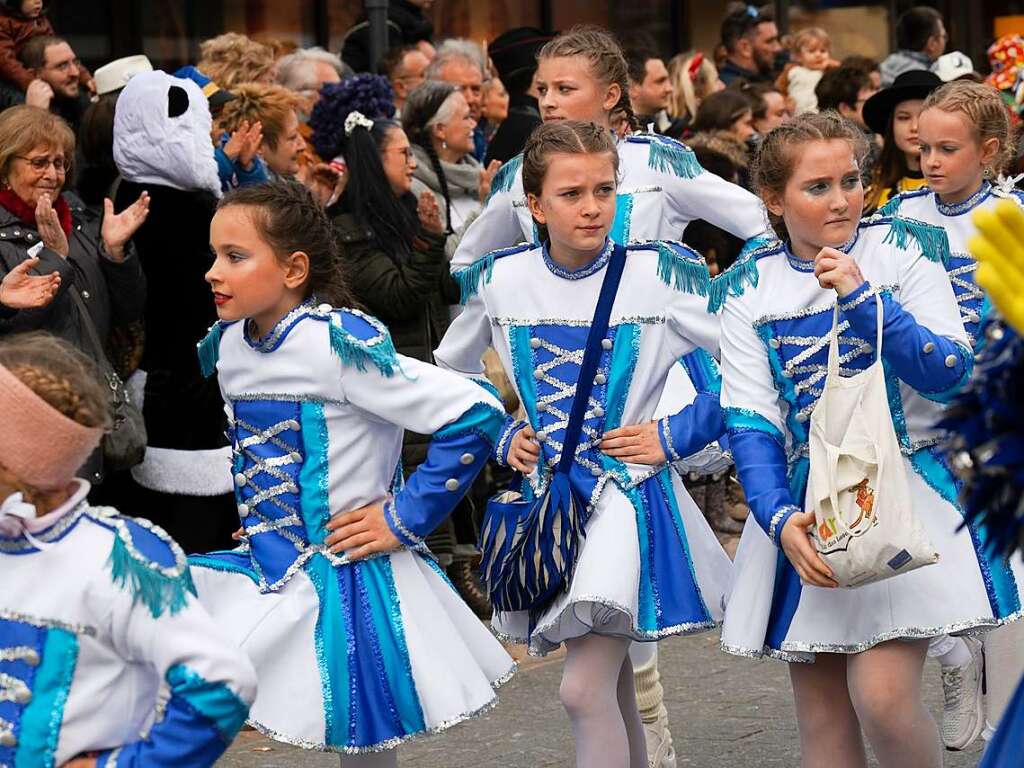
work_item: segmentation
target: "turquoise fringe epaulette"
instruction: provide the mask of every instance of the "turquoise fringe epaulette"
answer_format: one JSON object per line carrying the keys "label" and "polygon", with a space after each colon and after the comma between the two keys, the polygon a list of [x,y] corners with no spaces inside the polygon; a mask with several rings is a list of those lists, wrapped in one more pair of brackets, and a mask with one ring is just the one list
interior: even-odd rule
{"label": "turquoise fringe epaulette", "polygon": [[658,254],[658,276],[666,284],[679,291],[707,297],[710,284],[710,275],[705,261],[700,255],[682,243],[660,240],[627,245],[627,251],[636,250],[656,250]]}
{"label": "turquoise fringe epaulette", "polygon": [[[135,518],[128,520],[113,512],[100,510],[94,520],[114,533],[114,542],[108,560],[113,582],[131,595],[133,603],[142,602],[155,619],[166,613],[174,615],[186,606],[189,594],[196,594],[186,557],[178,544],[162,529],[143,519]],[[133,529],[140,535],[138,540],[133,534]]]}
{"label": "turquoise fringe epaulette", "polygon": [[713,313],[718,311],[724,304],[728,296],[738,296],[743,294],[746,286],[756,287],[758,283],[758,275],[757,260],[762,257],[778,250],[783,245],[777,238],[769,236],[757,236],[747,240],[734,263],[728,269],[711,279],[709,294],[708,311]]}
{"label": "turquoise fringe epaulette", "polygon": [[896,216],[886,216],[879,213],[862,222],[861,226],[889,224],[889,230],[882,242],[891,243],[902,249],[906,249],[911,238],[916,241],[923,255],[930,260],[944,264],[948,263],[950,256],[948,236],[944,229],[917,220]]}
{"label": "turquoise fringe epaulette", "polygon": [[[397,369],[401,369],[393,341],[385,325],[374,317],[354,309],[347,308],[331,312],[328,318],[331,349],[344,364],[353,366],[360,371],[365,371],[368,364],[373,365],[385,377],[392,377]],[[344,326],[344,317],[347,313],[366,324],[374,332],[363,339]]]}
{"label": "turquoise fringe epaulette", "polygon": [[201,374],[207,378],[211,376],[216,372],[216,368],[219,357],[219,348],[223,330],[232,323],[218,320],[210,328],[207,334],[197,345],[197,350]]}
{"label": "turquoise fringe epaulette", "polygon": [[700,175],[704,171],[691,148],[673,139],[655,134],[640,134],[627,137],[626,141],[633,143],[645,143],[649,145],[648,165],[651,169],[664,173],[671,173],[682,178],[690,179]]}
{"label": "turquoise fringe epaulette", "polygon": [[923,187],[918,189],[901,192],[891,198],[876,211],[876,215],[888,216],[892,216],[896,215],[904,200],[931,193],[930,187]]}
{"label": "turquoise fringe epaulette", "polygon": [[536,246],[529,243],[525,243],[518,245],[493,251],[484,256],[465,267],[452,273],[453,278],[460,287],[460,303],[464,305],[479,289],[482,280],[483,284],[487,284],[492,276],[495,261],[499,258],[528,250]]}
{"label": "turquoise fringe epaulette", "polygon": [[496,192],[507,192],[511,190],[516,176],[522,165],[523,157],[522,152],[506,161],[500,168],[492,179],[491,189],[487,199],[489,200]]}

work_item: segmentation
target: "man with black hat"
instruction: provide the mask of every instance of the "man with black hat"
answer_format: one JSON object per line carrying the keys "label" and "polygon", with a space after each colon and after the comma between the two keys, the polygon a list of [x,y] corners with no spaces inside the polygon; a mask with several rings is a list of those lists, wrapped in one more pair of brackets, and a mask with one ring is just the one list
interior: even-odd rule
{"label": "man with black hat", "polygon": [[541,47],[553,36],[533,27],[519,27],[506,31],[490,43],[488,51],[501,80],[509,93],[509,106],[508,117],[503,121],[490,141],[485,160],[485,166],[493,160],[504,162],[521,153],[529,136],[542,122],[533,85],[533,80],[537,66],[537,55]]}
{"label": "man with black hat", "polygon": [[872,206],[882,206],[894,195],[923,187],[926,183],[920,168],[920,155],[917,137],[917,121],[925,98],[944,83],[936,74],[925,70],[911,70],[899,75],[890,87],[880,90],[864,103],[862,114],[865,124],[885,140],[879,157],[870,202]]}

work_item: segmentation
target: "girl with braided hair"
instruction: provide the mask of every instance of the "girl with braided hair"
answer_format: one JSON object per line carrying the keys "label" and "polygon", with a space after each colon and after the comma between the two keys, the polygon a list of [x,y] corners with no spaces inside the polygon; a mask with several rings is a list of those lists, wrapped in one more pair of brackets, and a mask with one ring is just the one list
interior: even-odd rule
{"label": "girl with braided hair", "polygon": [[[977,355],[987,343],[981,331],[992,305],[975,282],[974,275],[977,263],[968,252],[967,241],[975,230],[972,218],[974,211],[991,209],[1004,199],[1024,210],[1024,195],[1001,175],[1013,156],[1010,116],[998,92],[989,86],[967,81],[953,81],[931,92],[924,100],[918,120],[921,170],[928,186],[893,196],[881,209],[883,213],[894,213],[943,228],[949,238],[950,256],[945,265],[960,309],[961,321]],[[1024,653],[1016,636],[1019,627],[999,628],[983,639],[944,636],[933,640],[928,654],[940,660],[945,703],[941,733],[945,747],[952,750],[964,750],[986,729],[985,701],[994,702],[1000,697],[981,694],[986,675],[989,695],[1004,681],[1016,679],[1024,669]]]}
{"label": "girl with braided hair", "polygon": [[476,125],[465,98],[453,84],[439,81],[427,81],[415,89],[408,97],[402,116],[402,123],[412,145],[417,164],[414,174],[413,192],[430,190],[444,200],[443,218],[448,236],[460,232],[479,210],[489,194],[492,180],[502,163],[493,160],[486,169],[473,156],[473,138]]}
{"label": "girl with braided hair", "polygon": [[7,336],[0,344],[0,549],[0,716],[0,765],[28,764],[83,768],[120,765],[185,765],[204,768],[214,764],[242,726],[255,694],[256,676],[246,656],[220,631],[196,598],[185,554],[169,535],[146,520],[124,516],[112,508],[91,506],[87,498],[91,483],[74,476],[110,424],[109,390],[90,361],[68,343],[50,335],[36,332]]}
{"label": "girl with braided hair", "polygon": [[[768,223],[761,202],[747,191],[703,169],[688,146],[664,136],[636,132],[617,141],[618,169],[617,214],[608,237],[622,245],[659,239],[678,240],[691,220],[702,219],[745,240],[765,232]],[[540,112],[544,123],[572,120],[594,123],[611,131],[613,114],[621,111],[633,128],[637,127],[630,102],[627,64],[619,44],[608,31],[592,26],[576,26],[547,42],[539,52],[536,79]],[[540,243],[540,237],[529,210],[522,180],[522,154],[507,161],[496,175],[485,208],[465,232],[452,259],[452,271],[469,279],[493,251],[523,242]],[[635,657],[637,685],[652,764],[667,768],[675,764],[655,659]],[[691,400],[694,390],[715,388],[714,362],[699,348],[684,378],[685,387],[673,387],[659,411],[674,413]],[[725,467],[714,461],[676,466],[687,471],[716,472]],[[706,379],[691,374],[698,369],[712,374]]]}

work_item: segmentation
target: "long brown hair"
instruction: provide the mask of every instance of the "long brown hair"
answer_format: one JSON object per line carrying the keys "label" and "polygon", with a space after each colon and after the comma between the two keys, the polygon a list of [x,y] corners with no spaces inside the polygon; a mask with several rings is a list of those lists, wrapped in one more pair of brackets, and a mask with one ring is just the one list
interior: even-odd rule
{"label": "long brown hair", "polygon": [[610,113],[621,112],[627,117],[631,130],[637,130],[639,126],[629,96],[629,85],[628,68],[621,46],[610,33],[599,27],[591,25],[576,25],[546,43],[538,53],[538,59],[580,56],[588,60],[594,78],[606,85],[617,84],[620,89],[620,98]]}

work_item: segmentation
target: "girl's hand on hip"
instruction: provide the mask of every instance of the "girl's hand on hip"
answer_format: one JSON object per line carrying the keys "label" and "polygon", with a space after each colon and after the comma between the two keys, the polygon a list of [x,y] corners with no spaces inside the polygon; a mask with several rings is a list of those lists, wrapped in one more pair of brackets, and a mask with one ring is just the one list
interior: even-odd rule
{"label": "girl's hand on hip", "polygon": [[351,511],[334,515],[327,523],[327,529],[332,532],[325,540],[332,553],[339,554],[347,554],[350,559],[361,559],[373,554],[392,551],[400,547],[401,543],[391,530],[385,518],[383,502],[378,502]]}
{"label": "girl's hand on hip", "polygon": [[601,451],[609,456],[628,463],[655,465],[665,463],[667,459],[659,438],[657,422],[651,422],[621,427],[605,433],[600,444]]}

